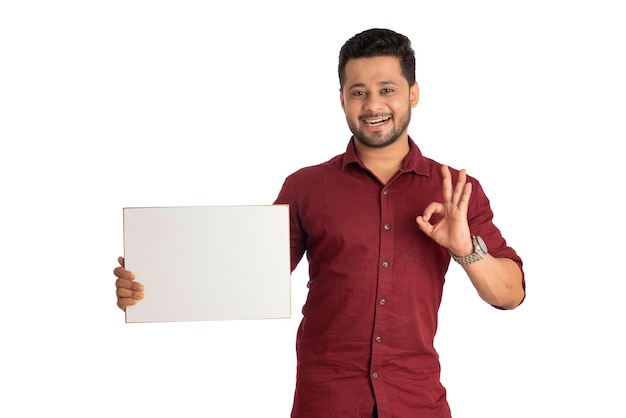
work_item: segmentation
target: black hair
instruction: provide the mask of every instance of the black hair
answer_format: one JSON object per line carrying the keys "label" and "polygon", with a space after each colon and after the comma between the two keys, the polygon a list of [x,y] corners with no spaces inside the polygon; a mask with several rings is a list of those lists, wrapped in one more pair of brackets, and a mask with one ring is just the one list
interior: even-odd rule
{"label": "black hair", "polygon": [[340,87],[342,89],[345,81],[345,68],[348,61],[354,58],[363,58],[383,56],[392,56],[400,59],[403,74],[411,87],[415,82],[415,55],[408,37],[388,29],[383,29],[375,28],[366,30],[353,36],[342,47],[339,54],[339,63],[338,68]]}

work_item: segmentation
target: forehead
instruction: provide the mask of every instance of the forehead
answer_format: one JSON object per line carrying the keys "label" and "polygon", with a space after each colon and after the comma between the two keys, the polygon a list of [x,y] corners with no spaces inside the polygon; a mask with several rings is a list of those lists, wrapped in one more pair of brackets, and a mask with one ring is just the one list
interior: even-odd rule
{"label": "forehead", "polygon": [[378,57],[356,58],[352,58],[346,63],[344,75],[345,75],[345,81],[344,85],[347,89],[354,85],[364,85],[391,82],[399,83],[403,80],[406,82],[402,69],[400,58],[393,56],[376,56]]}

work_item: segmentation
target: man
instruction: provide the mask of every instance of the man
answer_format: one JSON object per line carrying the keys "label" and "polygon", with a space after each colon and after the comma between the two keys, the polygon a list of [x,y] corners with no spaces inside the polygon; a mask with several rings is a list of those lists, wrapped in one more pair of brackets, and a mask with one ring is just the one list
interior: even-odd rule
{"label": "man", "polygon": [[[418,104],[419,88],[415,80],[415,57],[408,38],[391,30],[371,29],[356,35],[344,44],[339,55],[340,100],[353,136],[345,152],[320,165],[304,168],[288,176],[275,203],[289,204],[291,220],[291,266],[293,270],[306,252],[309,265],[309,291],[297,337],[297,379],[292,416],[297,418],[366,417],[450,417],[445,388],[439,383],[440,365],[433,344],[445,276],[451,257],[461,264],[482,300],[501,309],[513,309],[523,301],[525,294],[521,260],[493,224],[488,200],[478,182],[461,171],[453,170],[423,156],[407,132],[412,108]],[[115,269],[118,303],[121,310],[143,298],[143,287],[122,266]]]}

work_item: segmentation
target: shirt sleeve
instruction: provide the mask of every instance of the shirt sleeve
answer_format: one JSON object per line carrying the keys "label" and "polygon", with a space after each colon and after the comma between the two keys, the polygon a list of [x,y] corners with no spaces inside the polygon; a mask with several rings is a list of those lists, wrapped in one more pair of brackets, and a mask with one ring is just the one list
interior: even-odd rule
{"label": "shirt sleeve", "polygon": [[291,177],[288,177],[285,181],[274,204],[285,204],[289,205],[290,225],[290,249],[291,269],[292,273],[304,255],[306,242],[306,235],[302,228],[299,215],[299,209],[296,195]]}
{"label": "shirt sleeve", "polygon": [[524,272],[522,259],[513,248],[509,246],[498,228],[493,222],[493,213],[491,209],[489,200],[479,182],[475,179],[471,178],[472,190],[468,212],[468,220],[471,234],[481,236],[485,242],[489,253],[496,258],[508,258],[514,261],[520,268],[522,275],[522,288],[526,289]]}

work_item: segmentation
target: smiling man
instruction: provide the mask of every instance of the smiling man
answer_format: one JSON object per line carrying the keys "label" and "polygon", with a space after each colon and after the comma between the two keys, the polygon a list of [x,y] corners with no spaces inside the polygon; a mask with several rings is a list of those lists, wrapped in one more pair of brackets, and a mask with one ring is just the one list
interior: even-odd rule
{"label": "smiling man", "polygon": [[411,115],[411,108],[416,106],[419,98],[419,88],[414,79],[408,81],[404,76],[400,58],[392,56],[375,56],[371,57],[355,58],[347,61],[340,77],[341,86],[340,97],[348,125],[353,134],[354,144],[358,156],[367,160],[366,166],[385,183],[397,172],[403,159],[409,153],[409,144],[407,131]]}
{"label": "smiling man", "polygon": [[[417,104],[419,96],[418,84],[413,80],[412,84],[403,76],[400,60],[396,58],[385,56],[380,57],[360,58],[352,59],[345,64],[344,74],[342,77],[341,102],[349,126],[354,135],[354,139],[364,146],[378,148],[390,145],[403,136],[406,136],[411,114],[411,108]],[[346,86],[346,76],[350,77]]]}
{"label": "smiling man", "polygon": [[[309,263],[309,290],[297,336],[297,378],[292,418],[375,417],[448,418],[452,415],[446,399],[446,390],[440,382],[440,365],[434,342],[445,277],[451,258],[460,263],[482,300],[500,309],[514,309],[525,297],[522,262],[494,224],[489,202],[479,183],[461,170],[454,170],[423,156],[407,132],[413,108],[419,101],[419,89],[415,79],[415,57],[408,38],[391,30],[371,29],[355,35],[341,47],[339,59],[340,101],[352,134],[346,152],[318,165],[301,169],[286,178],[275,204],[289,204],[291,221],[291,268],[295,268],[305,254]],[[118,305],[122,310],[143,298],[141,286],[123,266],[116,268]]]}

